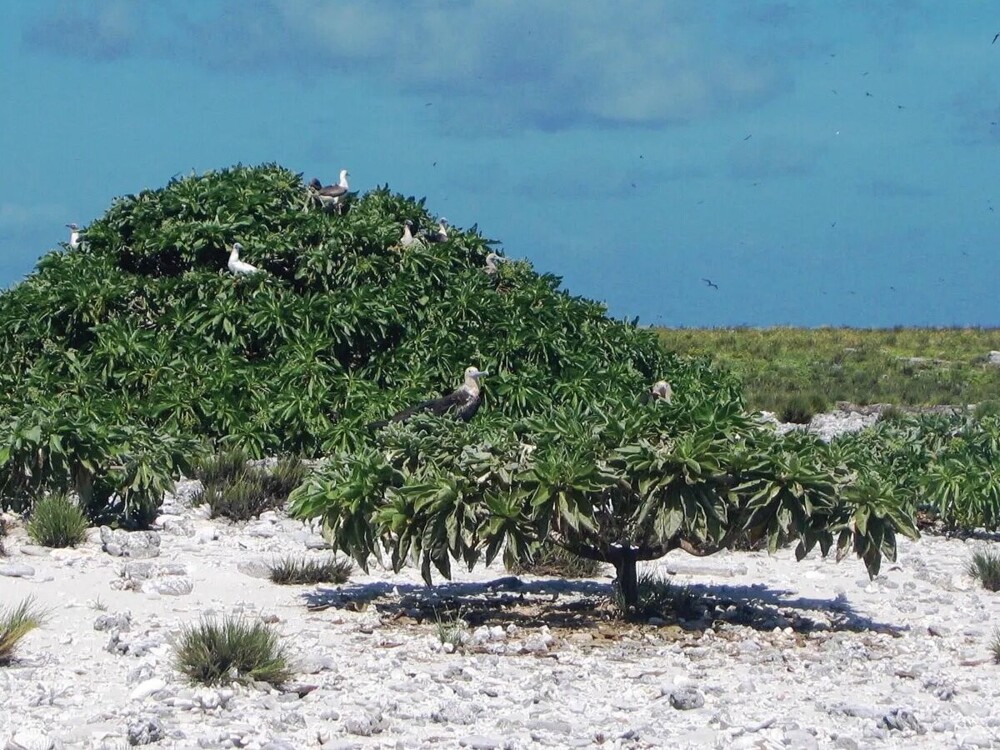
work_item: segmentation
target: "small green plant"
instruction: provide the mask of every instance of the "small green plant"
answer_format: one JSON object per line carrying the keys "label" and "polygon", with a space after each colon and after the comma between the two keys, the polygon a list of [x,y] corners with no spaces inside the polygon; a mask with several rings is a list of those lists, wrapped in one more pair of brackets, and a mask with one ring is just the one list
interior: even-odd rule
{"label": "small green plant", "polygon": [[657,574],[645,571],[638,576],[638,604],[632,611],[628,608],[620,590],[616,585],[614,592],[614,605],[622,616],[628,619],[640,619],[652,617],[686,619],[697,619],[701,614],[697,598],[688,587],[676,587]]}
{"label": "small green plant", "polygon": [[1000,664],[1000,627],[994,631],[993,638],[990,649],[992,653],[995,663]]}
{"label": "small green plant", "polygon": [[967,570],[968,575],[982,584],[983,588],[993,592],[1000,591],[1000,554],[988,547],[974,552],[971,560],[968,565]]}
{"label": "small green plant", "polygon": [[33,598],[29,597],[21,602],[17,607],[10,610],[0,607],[0,666],[5,666],[11,663],[18,644],[28,633],[44,624],[46,613],[35,606]]}
{"label": "small green plant", "polygon": [[36,501],[27,524],[27,531],[30,538],[42,546],[59,548],[76,546],[85,540],[88,521],[82,510],[65,495],[53,494]]}
{"label": "small green plant", "polygon": [[285,585],[304,585],[320,583],[332,583],[339,584],[344,583],[348,580],[353,569],[352,564],[348,560],[332,558],[318,559],[298,559],[291,557],[286,557],[272,563],[270,567],[270,578],[272,582]]}
{"label": "small green plant", "polygon": [[440,612],[435,611],[436,634],[440,643],[449,651],[459,651],[466,641],[467,625],[461,609],[454,613],[447,613],[443,618]]}
{"label": "small green plant", "polygon": [[94,599],[87,603],[93,609],[97,611],[104,612],[108,610],[108,606],[106,602],[103,601],[99,595]]}
{"label": "small green plant", "polygon": [[555,544],[548,542],[543,542],[530,560],[516,561],[507,566],[509,572],[517,574],[527,574],[565,578],[593,578],[600,574],[603,563],[578,556]]}
{"label": "small green plant", "polygon": [[251,622],[239,617],[226,617],[221,624],[211,619],[202,620],[198,625],[185,628],[175,646],[175,667],[194,682],[209,685],[258,681],[279,685],[287,681],[292,675],[289,661],[276,632],[262,622]]}

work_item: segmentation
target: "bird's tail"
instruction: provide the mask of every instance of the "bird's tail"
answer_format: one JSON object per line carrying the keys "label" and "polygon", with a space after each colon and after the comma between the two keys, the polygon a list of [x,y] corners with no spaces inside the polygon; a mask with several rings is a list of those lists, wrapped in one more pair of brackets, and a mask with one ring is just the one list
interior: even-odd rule
{"label": "bird's tail", "polygon": [[378,420],[367,424],[365,428],[371,432],[375,432],[385,427],[389,424],[389,420]]}

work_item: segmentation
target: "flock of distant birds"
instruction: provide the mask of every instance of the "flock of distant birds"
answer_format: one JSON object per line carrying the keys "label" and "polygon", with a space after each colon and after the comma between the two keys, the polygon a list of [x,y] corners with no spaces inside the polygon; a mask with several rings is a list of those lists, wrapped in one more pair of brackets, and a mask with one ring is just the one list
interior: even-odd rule
{"label": "flock of distant birds", "polygon": [[[443,397],[423,401],[398,412],[388,419],[370,423],[366,426],[372,430],[380,429],[391,423],[404,423],[418,413],[428,413],[440,416],[448,415],[466,422],[473,418],[481,405],[481,389],[479,380],[490,373],[469,365],[464,371],[462,385]],[[341,169],[338,184],[324,186],[316,177],[309,182],[309,191],[325,212],[343,212],[345,204],[344,199],[350,192],[348,169]],[[414,231],[415,223],[408,218],[403,224],[399,245],[404,248],[423,243],[439,243],[449,241],[449,223],[445,218],[441,218],[436,229]],[[232,243],[227,268],[234,277],[266,272],[239,258],[244,248],[239,241]],[[645,393],[645,400],[670,402],[672,398],[672,387],[666,380],[659,380]],[[485,257],[484,272],[494,277],[499,271],[498,263],[508,260],[493,251]],[[75,222],[66,225],[70,230],[69,247],[75,249],[83,244],[83,232]]]}

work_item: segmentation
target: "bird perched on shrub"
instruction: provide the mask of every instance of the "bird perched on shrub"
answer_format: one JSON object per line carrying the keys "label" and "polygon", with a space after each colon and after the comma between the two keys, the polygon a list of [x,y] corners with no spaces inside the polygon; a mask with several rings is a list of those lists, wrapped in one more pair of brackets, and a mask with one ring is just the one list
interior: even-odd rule
{"label": "bird perched on shrub", "polygon": [[662,401],[666,403],[670,403],[672,399],[672,388],[669,382],[662,380],[655,382],[645,395],[644,402],[655,401]]}
{"label": "bird perched on shrub", "polygon": [[476,366],[469,366],[464,372],[463,384],[453,392],[440,398],[425,401],[396,413],[388,420],[373,422],[368,425],[369,429],[378,429],[385,426],[390,422],[406,422],[417,413],[428,412],[435,415],[451,415],[463,421],[469,422],[477,411],[481,402],[481,394],[479,379],[489,373],[485,371],[480,371]]}
{"label": "bird perched on shrub", "polygon": [[442,217],[439,221],[437,229],[433,230],[421,230],[418,234],[418,238],[422,239],[430,243],[440,243],[449,240],[448,231],[448,220]]}
{"label": "bird perched on shrub", "polygon": [[70,229],[69,247],[75,249],[81,245],[81,233],[77,224],[75,223],[70,223],[65,226]]}
{"label": "bird perched on shrub", "polygon": [[398,243],[405,248],[411,246],[418,241],[417,240],[412,233],[413,223],[411,220],[407,219],[404,223],[403,234]]}
{"label": "bird perched on shrub", "polygon": [[316,198],[320,203],[324,210],[330,210],[339,206],[343,197],[349,193],[349,186],[348,179],[349,173],[347,169],[342,169],[340,173],[339,183],[335,185],[323,186],[321,182],[315,177],[310,183],[310,188]]}
{"label": "bird perched on shrub", "polygon": [[244,249],[240,242],[234,242],[232,248],[227,266],[230,272],[235,275],[247,275],[261,272],[261,269],[251,264],[240,260],[239,253]]}

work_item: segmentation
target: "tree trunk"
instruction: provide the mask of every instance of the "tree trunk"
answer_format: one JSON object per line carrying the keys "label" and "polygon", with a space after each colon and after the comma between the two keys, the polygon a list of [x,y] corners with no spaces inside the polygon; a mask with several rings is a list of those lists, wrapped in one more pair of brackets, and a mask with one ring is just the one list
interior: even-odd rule
{"label": "tree trunk", "polygon": [[620,557],[614,561],[617,573],[618,586],[624,605],[625,611],[630,615],[636,611],[639,603],[637,573],[637,557],[635,551],[626,546],[622,548]]}

